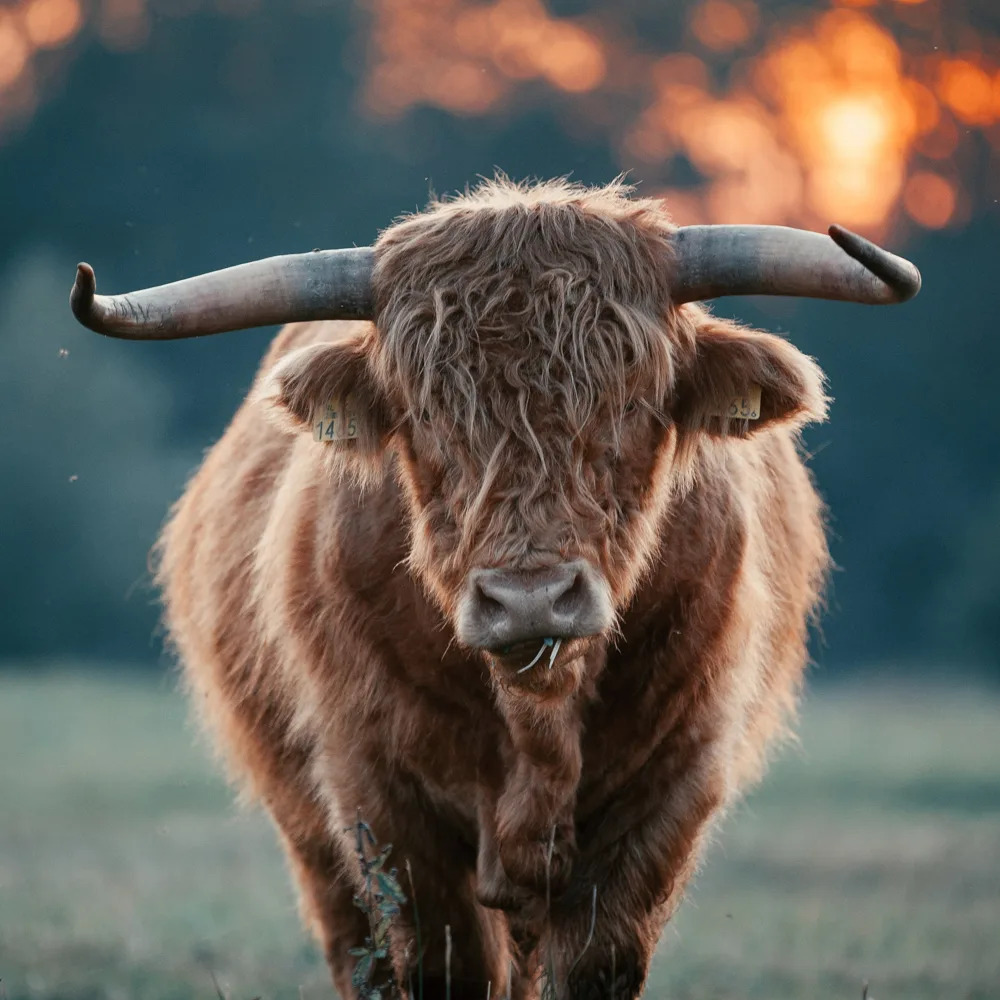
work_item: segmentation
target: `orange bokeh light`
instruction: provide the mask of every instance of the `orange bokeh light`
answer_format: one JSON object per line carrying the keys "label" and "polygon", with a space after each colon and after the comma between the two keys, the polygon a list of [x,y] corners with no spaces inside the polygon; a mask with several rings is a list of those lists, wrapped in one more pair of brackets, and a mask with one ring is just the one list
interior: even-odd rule
{"label": "orange bokeh light", "polygon": [[606,63],[600,43],[586,32],[574,25],[562,25],[550,31],[548,41],[536,55],[538,66],[544,76],[557,87],[568,92],[585,92],[593,89],[601,83],[606,71]]}
{"label": "orange bokeh light", "polygon": [[574,94],[588,92],[600,86],[607,73],[606,55],[600,38],[577,21],[552,17],[540,0],[497,0],[490,4],[469,4],[461,0],[430,0],[419,4],[406,0],[370,0],[376,19],[372,42],[374,62],[366,94],[368,107],[380,116],[396,116],[415,104],[431,103],[461,114],[480,114],[495,105],[520,81],[543,80],[559,91]]}
{"label": "orange bokeh light", "polygon": [[1000,112],[996,105],[994,97],[994,83],[991,74],[971,60],[966,59],[944,60],[938,70],[937,90],[942,100],[955,114],[962,121],[969,125],[984,126],[992,124]]}
{"label": "orange bokeh light", "polygon": [[833,100],[818,110],[818,122],[829,156],[843,161],[860,162],[871,160],[886,144],[892,124],[891,115],[874,93],[861,93],[855,95],[849,94]]}
{"label": "orange bokeh light", "polygon": [[756,31],[758,20],[758,11],[755,5],[747,0],[740,2],[733,0],[705,0],[694,8],[690,16],[690,25],[692,32],[701,44],[714,51],[727,52],[744,45]]}
{"label": "orange bokeh light", "polygon": [[0,10],[0,92],[18,80],[27,65],[31,52],[31,46],[13,16]]}
{"label": "orange bokeh light", "polygon": [[79,0],[30,0],[23,8],[22,18],[27,35],[35,46],[41,48],[55,48],[66,44],[81,28],[83,21],[83,14]]}
{"label": "orange bokeh light", "polygon": [[98,29],[102,40],[108,48],[118,51],[130,51],[139,47],[149,38],[150,22],[145,0],[102,0],[98,20]]}
{"label": "orange bokeh light", "polygon": [[914,149],[924,157],[934,160],[948,160],[957,152],[961,139],[958,128],[951,116],[942,116],[938,125],[931,131],[919,138],[915,144]]}
{"label": "orange bokeh light", "polygon": [[702,197],[698,193],[689,188],[666,188],[653,193],[653,197],[658,198],[664,202],[673,222],[679,226],[704,224],[708,218]]}
{"label": "orange bokeh light", "polygon": [[917,222],[926,228],[937,229],[945,227],[953,218],[957,205],[957,193],[955,187],[946,179],[934,173],[922,171],[911,176],[906,185],[903,197],[904,206],[908,214]]}

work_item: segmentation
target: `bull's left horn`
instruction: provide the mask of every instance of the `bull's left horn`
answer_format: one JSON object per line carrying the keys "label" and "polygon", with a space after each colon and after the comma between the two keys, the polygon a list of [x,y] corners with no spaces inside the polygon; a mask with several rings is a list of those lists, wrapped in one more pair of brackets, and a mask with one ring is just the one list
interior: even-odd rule
{"label": "bull's left horn", "polygon": [[910,262],[839,226],[830,226],[829,236],[815,232],[776,226],[750,225],[705,225],[679,228],[670,238],[674,256],[671,295],[676,304],[734,295],[765,295],[809,297],[872,304],[891,304],[905,302],[917,294],[921,285],[920,271]]}
{"label": "bull's left horn", "polygon": [[152,288],[117,296],[97,296],[94,270],[81,262],[70,297],[72,312],[82,324],[99,333],[116,338],[139,340],[167,340],[197,337],[246,328],[320,319],[371,319],[373,311],[371,279],[375,257],[371,246],[280,256],[255,261]]}

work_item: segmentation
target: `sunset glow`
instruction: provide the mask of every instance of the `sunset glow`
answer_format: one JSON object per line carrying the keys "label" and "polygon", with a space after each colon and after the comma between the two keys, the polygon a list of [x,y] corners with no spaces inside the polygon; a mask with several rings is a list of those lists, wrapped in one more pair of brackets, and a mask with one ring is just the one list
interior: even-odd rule
{"label": "sunset glow", "polygon": [[[752,0],[698,0],[686,3],[687,29],[681,53],[654,52],[626,33],[611,1],[593,4],[587,17],[556,17],[541,0],[361,0],[371,24],[361,96],[365,113],[390,123],[416,106],[434,106],[463,117],[492,114],[515,103],[554,101],[604,131],[620,162],[645,189],[668,193],[674,216],[691,221],[748,221],[823,227],[834,220],[878,236],[905,220],[930,229],[959,224],[968,216],[976,196],[968,186],[974,145],[1000,156],[1000,39],[977,36],[953,6],[917,0],[829,0],[825,7],[769,16]],[[17,0],[0,8],[0,125],[30,117],[40,94],[35,64],[44,52],[71,55],[91,38],[114,50],[134,50],[147,42],[158,14],[183,17],[209,4],[203,0]],[[211,7],[230,16],[249,16],[264,0],[212,0]],[[703,179],[697,187],[679,189],[672,174],[683,156]]]}
{"label": "sunset glow", "polygon": [[[940,15],[920,0],[892,0],[888,7],[913,9],[906,28],[935,36],[934,45],[910,42],[918,57],[907,56],[890,27],[874,17],[875,0],[840,0],[804,19],[762,26],[759,8],[749,0],[703,0],[688,7],[688,23],[694,44],[690,51],[648,60],[637,40],[631,53],[612,45],[596,20],[585,24],[553,18],[537,0],[499,0],[489,5],[456,0],[370,0],[378,28],[373,39],[368,101],[373,114],[394,117],[415,104],[434,104],[462,113],[486,114],[514,95],[520,83],[541,80],[567,95],[606,87],[633,108],[610,133],[622,166],[669,196],[676,215],[710,222],[745,221],[825,227],[832,219],[879,236],[903,214],[920,225],[935,229],[956,219],[958,193],[952,181],[919,161],[951,161],[969,138],[960,128],[988,128],[1000,120],[1000,70],[978,51],[949,55],[942,51]],[[713,59],[758,44],[762,33],[767,41],[721,87]],[[676,157],[684,155],[704,178],[701,188],[679,192],[669,181]],[[611,59],[629,70],[646,63],[650,67],[625,88],[608,66]],[[580,40],[562,48],[554,41],[562,36]]]}

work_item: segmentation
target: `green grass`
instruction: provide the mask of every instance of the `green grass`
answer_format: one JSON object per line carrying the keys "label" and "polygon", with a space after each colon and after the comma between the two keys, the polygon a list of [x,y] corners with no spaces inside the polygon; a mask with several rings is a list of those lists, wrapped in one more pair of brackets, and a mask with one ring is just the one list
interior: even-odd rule
{"label": "green grass", "polygon": [[[810,696],[804,709],[800,746],[784,753],[759,791],[727,819],[687,902],[664,936],[648,995],[677,998],[858,999],[867,978],[874,1000],[1000,999],[1000,698],[973,689],[904,692],[860,689]],[[331,997],[321,962],[300,928],[284,865],[266,819],[236,809],[169,682],[69,674],[34,677],[0,676],[0,997],[77,1000],[214,997],[213,972],[232,999]]]}

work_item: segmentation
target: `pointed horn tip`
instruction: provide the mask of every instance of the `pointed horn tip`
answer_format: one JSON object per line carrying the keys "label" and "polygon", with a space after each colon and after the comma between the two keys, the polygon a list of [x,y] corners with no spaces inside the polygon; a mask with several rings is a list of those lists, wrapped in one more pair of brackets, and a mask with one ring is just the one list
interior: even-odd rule
{"label": "pointed horn tip", "polygon": [[94,270],[88,263],[82,262],[78,264],[76,278],[70,296],[70,302],[72,310],[77,319],[85,323],[91,312],[96,291],[96,279]]}
{"label": "pointed horn tip", "polygon": [[918,268],[911,262],[895,255],[839,224],[831,224],[828,229],[828,234],[839,247],[883,281],[892,294],[890,303],[901,304],[915,297],[921,289],[922,277]]}

